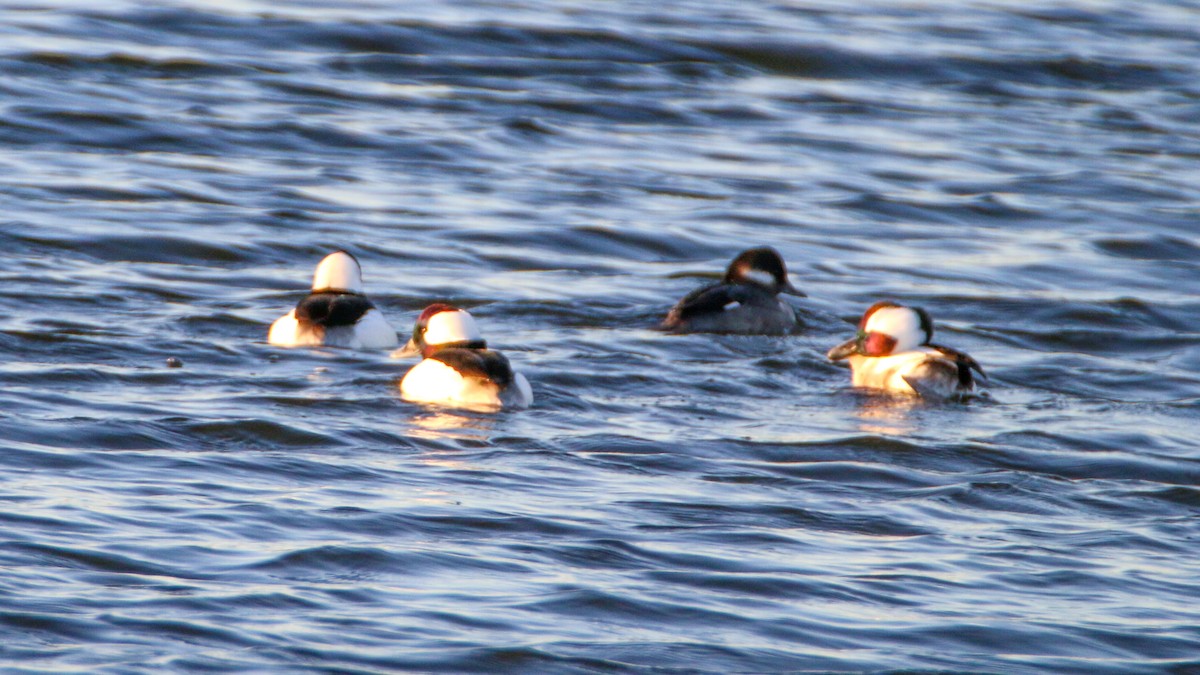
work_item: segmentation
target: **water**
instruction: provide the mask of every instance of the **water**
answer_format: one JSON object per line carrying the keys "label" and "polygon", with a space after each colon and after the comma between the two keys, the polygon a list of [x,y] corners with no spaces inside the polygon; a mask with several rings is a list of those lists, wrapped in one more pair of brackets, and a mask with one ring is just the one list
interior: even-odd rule
{"label": "water", "polygon": [[[516,2],[424,3],[40,3],[0,8],[0,266],[9,299],[0,322],[0,659],[11,672],[740,672],[909,670],[1112,673],[1200,672],[1198,412],[1200,408],[1200,7],[1191,2],[923,3]],[[404,331],[431,300],[461,303],[534,384],[533,409],[492,415],[422,408],[398,400],[396,383],[408,365],[377,354],[267,347],[266,326],[300,297],[320,256],[340,246],[359,254],[371,296]],[[992,375],[989,399],[939,406],[860,394],[822,353],[848,336],[855,316],[880,297],[922,305],[934,315],[940,341],[973,354]],[[675,300],[751,244],[775,245],[810,298],[795,300],[806,326],[798,337],[665,336],[649,330]]]}

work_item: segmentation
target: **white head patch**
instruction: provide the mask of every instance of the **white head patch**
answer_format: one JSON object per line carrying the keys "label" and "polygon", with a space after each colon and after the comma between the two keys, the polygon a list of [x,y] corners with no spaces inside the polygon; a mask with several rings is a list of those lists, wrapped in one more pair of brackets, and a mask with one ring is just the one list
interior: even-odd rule
{"label": "white head patch", "polygon": [[879,332],[893,337],[897,342],[892,351],[897,353],[914,349],[924,343],[926,336],[921,324],[921,319],[916,311],[908,307],[882,307],[871,314],[864,328],[866,332]]}
{"label": "white head patch", "polygon": [[356,259],[345,251],[337,251],[325,257],[317,267],[314,275],[312,289],[316,291],[335,289],[359,293],[363,291],[361,269]]}
{"label": "white head patch", "polygon": [[426,344],[437,345],[457,342],[483,340],[482,336],[476,325],[472,316],[464,310],[459,309],[452,311],[445,311],[439,312],[428,319],[424,339]]}
{"label": "white head patch", "polygon": [[747,269],[741,274],[742,278],[757,284],[768,287],[774,287],[776,283],[775,277],[770,273],[764,270],[756,269]]}

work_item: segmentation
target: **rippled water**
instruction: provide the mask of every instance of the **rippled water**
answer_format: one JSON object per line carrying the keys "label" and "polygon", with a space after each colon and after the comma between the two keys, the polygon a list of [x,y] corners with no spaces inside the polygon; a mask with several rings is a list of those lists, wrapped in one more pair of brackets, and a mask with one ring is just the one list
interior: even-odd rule
{"label": "rippled water", "polygon": [[[1200,8],[1192,1],[1018,3],[640,2],[304,3],[29,3],[0,8],[0,266],[9,299],[1,319],[0,660],[11,670],[110,672],[776,672],[785,671],[1200,672],[1200,450]],[[359,254],[371,296],[404,331],[427,302],[444,299],[472,309],[486,334],[531,378],[537,399],[531,410],[493,415],[425,409],[398,400],[396,384],[408,364],[373,353],[267,347],[266,326],[300,297],[320,256],[340,246]],[[989,398],[957,406],[864,396],[823,356],[870,302],[887,297],[928,307],[943,341],[973,354],[993,377]],[[796,337],[668,336],[649,330],[673,302],[750,244],[774,244],[790,263],[806,328]]]}

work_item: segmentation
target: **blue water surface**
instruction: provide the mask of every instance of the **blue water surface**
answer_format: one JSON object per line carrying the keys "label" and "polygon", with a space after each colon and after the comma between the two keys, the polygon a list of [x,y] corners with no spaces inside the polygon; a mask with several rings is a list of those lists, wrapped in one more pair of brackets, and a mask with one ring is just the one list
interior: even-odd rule
{"label": "blue water surface", "polygon": [[[9,672],[518,672],[579,673],[890,672],[1200,673],[1200,169],[1200,7],[1190,0],[906,3],[491,0],[417,4],[376,1],[92,3],[31,1],[0,6],[0,266],[7,297],[0,323],[0,660]],[[266,327],[302,296],[317,260],[339,247],[359,256],[371,298],[404,334],[425,304],[443,300],[470,309],[488,337],[534,384],[532,409],[488,415],[401,402],[396,385],[410,363],[381,353],[268,347]],[[849,336],[862,309],[883,297],[928,308],[941,341],[973,354],[992,376],[987,398],[940,405],[858,392],[823,352]],[[793,299],[805,326],[791,337],[666,336],[651,329],[676,299],[716,275],[739,249],[775,245],[809,298]]]}

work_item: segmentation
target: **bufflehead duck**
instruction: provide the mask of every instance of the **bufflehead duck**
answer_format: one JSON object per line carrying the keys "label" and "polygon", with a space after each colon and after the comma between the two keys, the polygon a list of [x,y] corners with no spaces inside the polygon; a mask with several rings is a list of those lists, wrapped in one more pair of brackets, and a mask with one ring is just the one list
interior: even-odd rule
{"label": "bufflehead duck", "polygon": [[360,264],[352,254],[340,250],[326,256],[317,266],[314,276],[311,293],[301,300],[293,310],[273,323],[268,333],[268,343],[283,346],[329,346],[362,349],[381,349],[397,346],[398,340],[395,331],[364,294]]}
{"label": "bufflehead duck", "polygon": [[681,333],[705,332],[743,334],[785,334],[797,327],[796,311],[777,294],[784,293],[806,297],[789,282],[784,262],[776,249],[769,247],[758,247],[741,252],[729,265],[722,281],[694,290],[683,298],[669,312],[659,328],[668,332]]}
{"label": "bufflehead duck", "polygon": [[401,396],[408,401],[453,405],[494,407],[528,407],[532,402],[532,390],[526,378],[513,370],[507,358],[499,352],[488,349],[471,315],[464,310],[446,304],[436,303],[425,308],[417,320],[411,343],[425,358],[406,373],[400,384]]}
{"label": "bufflehead duck", "polygon": [[977,362],[965,353],[931,343],[933,328],[929,315],[921,308],[903,306],[889,301],[880,301],[868,308],[860,322],[856,337],[830,349],[826,356],[833,361],[848,359],[852,370],[852,385],[859,387],[867,387],[920,395],[929,398],[961,398],[972,393],[975,385],[974,370],[986,382],[986,376]]}

